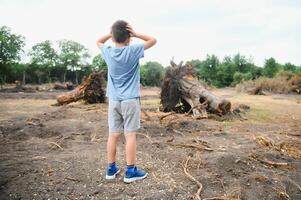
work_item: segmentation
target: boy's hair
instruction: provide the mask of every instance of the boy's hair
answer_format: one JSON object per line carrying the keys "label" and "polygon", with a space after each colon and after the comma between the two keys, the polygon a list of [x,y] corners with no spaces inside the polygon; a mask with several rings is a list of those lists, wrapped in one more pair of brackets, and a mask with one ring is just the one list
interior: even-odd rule
{"label": "boy's hair", "polygon": [[122,20],[119,20],[117,21],[113,24],[111,29],[112,33],[112,37],[114,38],[115,42],[119,43],[123,43],[124,42],[129,38],[130,38],[130,33],[127,29],[127,27],[128,23]]}

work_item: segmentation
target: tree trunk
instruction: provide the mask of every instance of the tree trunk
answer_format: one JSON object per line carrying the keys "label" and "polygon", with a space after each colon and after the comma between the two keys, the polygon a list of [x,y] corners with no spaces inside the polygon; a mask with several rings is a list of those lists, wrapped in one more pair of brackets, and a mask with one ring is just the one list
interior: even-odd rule
{"label": "tree trunk", "polygon": [[204,84],[199,81],[195,72],[191,64],[187,62],[183,67],[181,62],[179,65],[177,65],[171,61],[171,67],[167,68],[166,74],[164,78],[161,93],[161,103],[163,107],[162,110],[166,112],[174,111],[177,112],[192,112],[196,118],[207,118],[207,112],[213,113],[219,115],[223,115],[229,112],[231,108],[231,103],[228,101],[215,95],[207,90],[204,86]]}
{"label": "tree trunk", "polygon": [[63,78],[62,82],[65,83],[66,81],[66,73],[64,71],[63,75],[62,79]]}
{"label": "tree trunk", "polygon": [[76,81],[75,79],[75,82],[77,86],[78,84],[78,73],[76,69],[75,74]]}
{"label": "tree trunk", "polygon": [[47,78],[48,79],[48,83],[51,83],[51,72],[49,70]]}
{"label": "tree trunk", "polygon": [[0,88],[3,89],[3,79],[1,75],[0,78]]}
{"label": "tree trunk", "polygon": [[101,73],[93,73],[88,76],[82,83],[82,84],[77,87],[72,91],[57,97],[57,105],[62,105],[71,103],[82,99],[88,103],[104,103],[105,101],[105,91],[103,87],[105,83],[103,76],[104,75],[100,72]]}
{"label": "tree trunk", "polygon": [[53,86],[53,89],[60,90],[72,90],[74,89],[74,85],[70,82],[64,83],[55,82]]}
{"label": "tree trunk", "polygon": [[23,71],[23,76],[22,81],[22,85],[25,85],[26,83],[26,74],[24,69]]}

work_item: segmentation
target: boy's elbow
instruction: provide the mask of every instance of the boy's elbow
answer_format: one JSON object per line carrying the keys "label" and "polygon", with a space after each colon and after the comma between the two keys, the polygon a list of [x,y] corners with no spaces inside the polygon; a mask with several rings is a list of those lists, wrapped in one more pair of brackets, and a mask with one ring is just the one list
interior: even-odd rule
{"label": "boy's elbow", "polygon": [[155,38],[153,38],[153,44],[154,46],[157,42],[157,39]]}
{"label": "boy's elbow", "polygon": [[144,43],[144,48],[145,50],[150,48],[156,44],[157,42],[158,41],[154,38],[150,38],[149,40]]}
{"label": "boy's elbow", "polygon": [[104,44],[98,41],[96,41],[96,44],[99,48]]}

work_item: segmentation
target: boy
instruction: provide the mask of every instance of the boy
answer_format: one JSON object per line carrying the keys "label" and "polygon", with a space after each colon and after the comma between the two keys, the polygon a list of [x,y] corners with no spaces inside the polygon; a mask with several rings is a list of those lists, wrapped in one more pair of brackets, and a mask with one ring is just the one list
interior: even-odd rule
{"label": "boy", "polygon": [[[126,160],[127,166],[125,171],[124,180],[125,183],[129,183],[138,180],[144,179],[148,174],[135,166],[136,156],[136,133],[140,127],[140,74],[139,59],[144,56],[144,51],[156,44],[156,39],[150,36],[135,32],[131,26],[126,22],[118,19],[112,26],[111,33],[104,36],[97,40],[97,45],[101,50],[103,57],[108,66],[108,71],[107,96],[109,100],[108,118],[109,128],[109,134],[107,144],[107,160],[108,164],[106,172],[106,179],[115,179],[117,174],[120,172],[119,167],[115,164],[116,158],[116,146],[121,132],[124,132],[126,143]],[[135,37],[143,40],[145,43],[135,44],[130,44],[131,37]],[[111,38],[115,45],[112,47],[104,44],[104,43]]]}

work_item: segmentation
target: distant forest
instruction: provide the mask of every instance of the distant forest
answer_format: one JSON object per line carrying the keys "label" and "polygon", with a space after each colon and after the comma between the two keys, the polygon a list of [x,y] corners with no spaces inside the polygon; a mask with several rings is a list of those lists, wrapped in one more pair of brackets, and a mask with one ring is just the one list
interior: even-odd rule
{"label": "distant forest", "polygon": [[[24,52],[25,38],[21,35],[13,33],[10,28],[3,25],[0,29],[0,79],[1,85],[7,83],[14,83],[17,79],[24,84],[28,83],[33,84],[39,84],[59,81],[62,82],[73,82],[75,85],[81,83],[82,79],[93,71],[103,71],[106,76],[107,70],[107,66],[100,54],[92,58],[87,48],[83,45],[77,42],[69,40],[63,40],[57,41],[58,46],[55,50],[54,45],[50,40],[43,41],[32,46],[28,52]],[[210,85],[217,87],[233,86],[245,80],[255,79],[262,76],[269,77],[273,77],[281,71],[289,71],[293,73],[301,74],[301,67],[290,63],[280,64],[273,58],[269,58],[265,60],[264,66],[256,66],[253,61],[240,54],[231,56],[227,56],[220,60],[216,55],[207,55],[206,60],[192,60],[190,61],[194,67],[199,77]],[[141,84],[145,86],[160,86],[163,77],[166,69],[159,62],[148,62],[141,65]],[[22,54],[30,58],[28,63],[20,63]]]}

